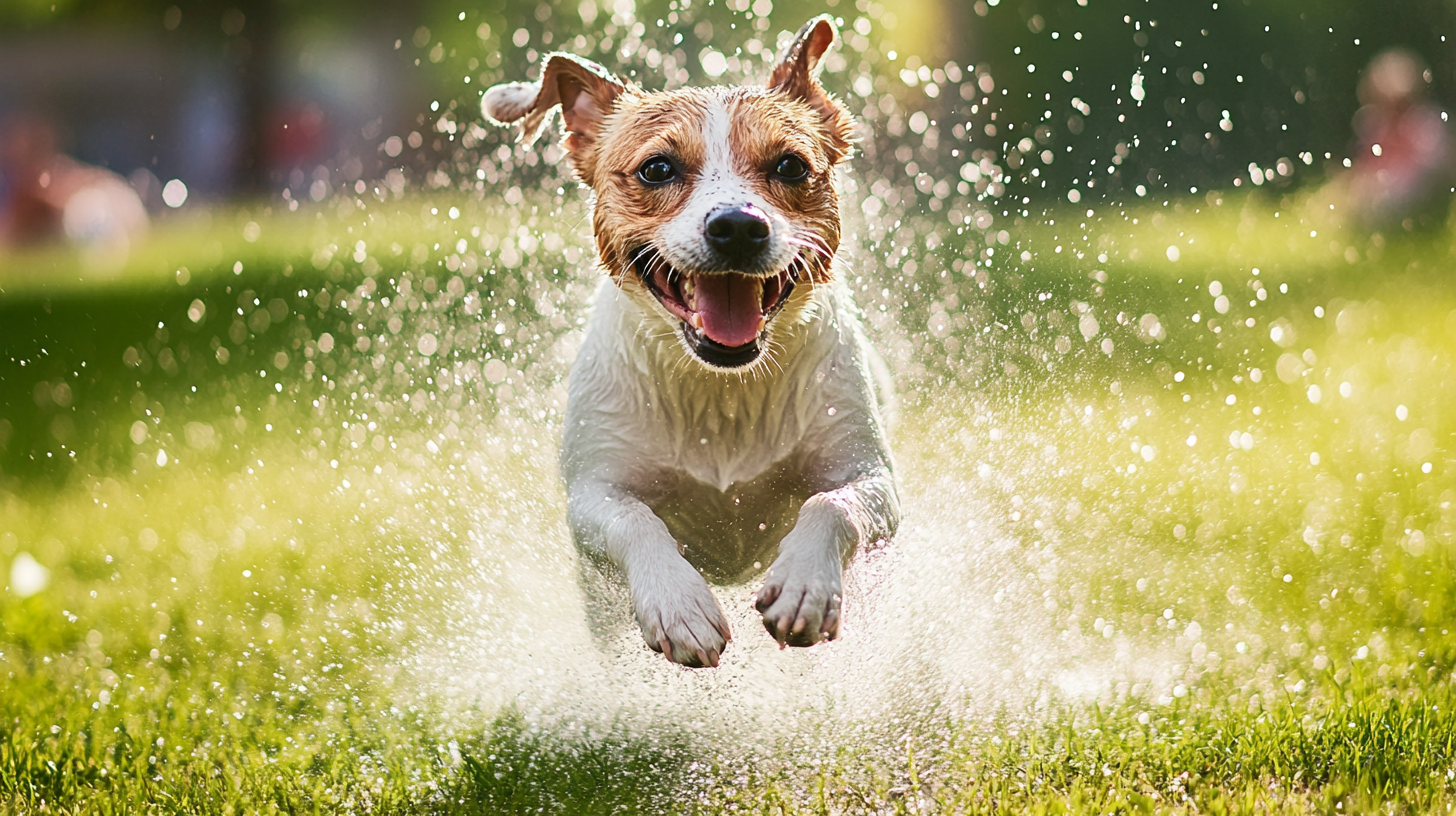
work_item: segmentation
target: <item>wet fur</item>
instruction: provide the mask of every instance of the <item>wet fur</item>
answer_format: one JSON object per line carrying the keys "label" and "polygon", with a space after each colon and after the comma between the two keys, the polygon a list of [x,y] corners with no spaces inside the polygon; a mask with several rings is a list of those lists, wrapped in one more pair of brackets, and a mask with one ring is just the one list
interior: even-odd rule
{"label": "wet fur", "polygon": [[[562,142],[578,175],[595,193],[592,221],[604,279],[570,377],[561,464],[567,486],[569,524],[588,562],[602,564],[625,583],[645,641],[674,662],[689,666],[715,666],[732,632],[704,575],[720,583],[748,580],[772,560],[756,600],[767,631],[782,644],[806,646],[838,636],[843,566],[858,548],[891,536],[898,523],[898,504],[884,429],[878,359],[863,334],[858,312],[837,274],[840,231],[837,167],[849,154],[852,119],[816,80],[819,61],[836,36],[827,17],[808,22],[781,57],[766,86],[703,88],[651,93],[618,81],[597,64],[559,53],[546,58],[540,82],[497,86],[486,93],[482,108],[497,123],[520,122],[524,138],[534,139],[559,104],[566,131]],[[760,354],[751,364],[725,371],[695,357],[678,318],[662,305],[637,272],[645,246],[676,270],[718,275],[704,246],[703,212],[722,203],[751,205],[767,213],[773,226],[764,269],[741,272],[763,276],[799,268],[799,281],[780,310],[765,315]],[[637,169],[654,156],[669,156],[682,171],[681,183],[651,186],[637,178]],[[811,170],[803,182],[787,183],[772,170],[787,152],[799,156]]]}

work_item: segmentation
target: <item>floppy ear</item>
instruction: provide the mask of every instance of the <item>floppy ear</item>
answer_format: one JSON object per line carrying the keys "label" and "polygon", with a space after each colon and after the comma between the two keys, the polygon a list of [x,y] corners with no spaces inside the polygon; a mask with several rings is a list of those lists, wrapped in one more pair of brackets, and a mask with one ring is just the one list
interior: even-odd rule
{"label": "floppy ear", "polygon": [[564,146],[580,171],[583,161],[598,138],[603,123],[612,110],[617,97],[625,90],[625,85],[599,64],[571,54],[553,53],[544,58],[540,81],[533,83],[509,83],[491,87],[482,98],[482,111],[489,120],[499,125],[520,124],[519,139],[529,145],[539,137],[553,109],[560,105],[565,125]]}
{"label": "floppy ear", "polygon": [[768,87],[805,102],[819,114],[824,124],[837,160],[848,152],[853,128],[852,118],[847,110],[827,93],[818,80],[818,76],[824,55],[837,38],[837,31],[830,15],[821,15],[804,24],[780,56],[769,79]]}

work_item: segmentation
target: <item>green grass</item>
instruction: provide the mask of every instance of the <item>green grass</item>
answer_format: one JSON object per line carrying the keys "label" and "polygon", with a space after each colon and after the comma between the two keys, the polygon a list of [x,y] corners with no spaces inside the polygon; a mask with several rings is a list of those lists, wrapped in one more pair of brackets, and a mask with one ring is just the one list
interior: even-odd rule
{"label": "green grass", "polygon": [[[588,241],[577,196],[544,197],[532,207],[416,200],[296,213],[218,211],[207,222],[166,225],[121,268],[96,272],[62,251],[0,261],[0,566],[27,552],[49,569],[49,585],[30,597],[0,593],[0,809],[29,813],[1236,812],[1432,812],[1456,805],[1453,452],[1456,331],[1452,234],[1361,236],[1306,214],[1300,202],[1241,198],[1014,222],[984,277],[971,264],[987,240],[928,213],[904,223],[859,221],[853,286],[899,378],[903,403],[894,441],[908,512],[897,546],[866,561],[844,642],[810,655],[777,655],[740,622],[734,673],[686,673],[660,666],[629,638],[600,674],[568,672],[586,650],[553,461],[562,384],[593,273],[577,268]],[[880,260],[894,247],[915,246],[915,269]]]}

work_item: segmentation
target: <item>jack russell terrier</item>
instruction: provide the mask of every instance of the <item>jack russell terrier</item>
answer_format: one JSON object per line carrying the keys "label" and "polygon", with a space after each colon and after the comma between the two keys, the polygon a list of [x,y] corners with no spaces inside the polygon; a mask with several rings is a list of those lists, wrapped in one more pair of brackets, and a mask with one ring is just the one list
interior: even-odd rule
{"label": "jack russell terrier", "polygon": [[592,221],[601,266],[609,275],[598,290],[579,355],[570,371],[561,466],[567,489],[569,526],[582,553],[624,578],[644,641],[670,661],[688,667],[716,666],[732,631],[708,581],[730,584],[750,579],[778,546],[755,602],[765,627],[779,645],[807,646],[837,637],[841,619],[843,570],[856,549],[891,537],[900,511],[881,409],[889,396],[883,365],[864,335],[857,309],[836,270],[841,227],[837,167],[851,152],[852,117],[816,79],[822,59],[838,35],[829,16],[807,22],[778,60],[766,85],[647,92],[585,59],[559,52],[545,57],[539,82],[496,85],[482,97],[483,113],[496,124],[519,123],[523,141],[534,142],[558,106],[564,121],[563,147],[577,175],[594,193]]}

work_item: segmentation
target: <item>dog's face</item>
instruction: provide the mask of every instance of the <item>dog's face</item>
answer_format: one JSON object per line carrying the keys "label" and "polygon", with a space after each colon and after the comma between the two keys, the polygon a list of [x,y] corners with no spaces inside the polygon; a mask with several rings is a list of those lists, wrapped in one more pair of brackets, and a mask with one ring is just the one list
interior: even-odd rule
{"label": "dog's face", "polygon": [[563,143],[578,174],[596,193],[593,224],[601,262],[625,292],[639,301],[651,318],[676,335],[689,356],[711,370],[748,370],[761,360],[776,324],[801,317],[811,285],[827,281],[840,238],[838,193],[833,169],[848,153],[852,121],[847,111],[824,91],[814,72],[836,33],[826,17],[808,23],[785,52],[766,86],[688,89],[650,94],[622,84],[597,65],[566,55],[548,56],[540,83],[496,86],[483,99],[484,112],[498,123],[521,121],[526,138],[535,138],[555,104],[562,107],[566,130]]}

